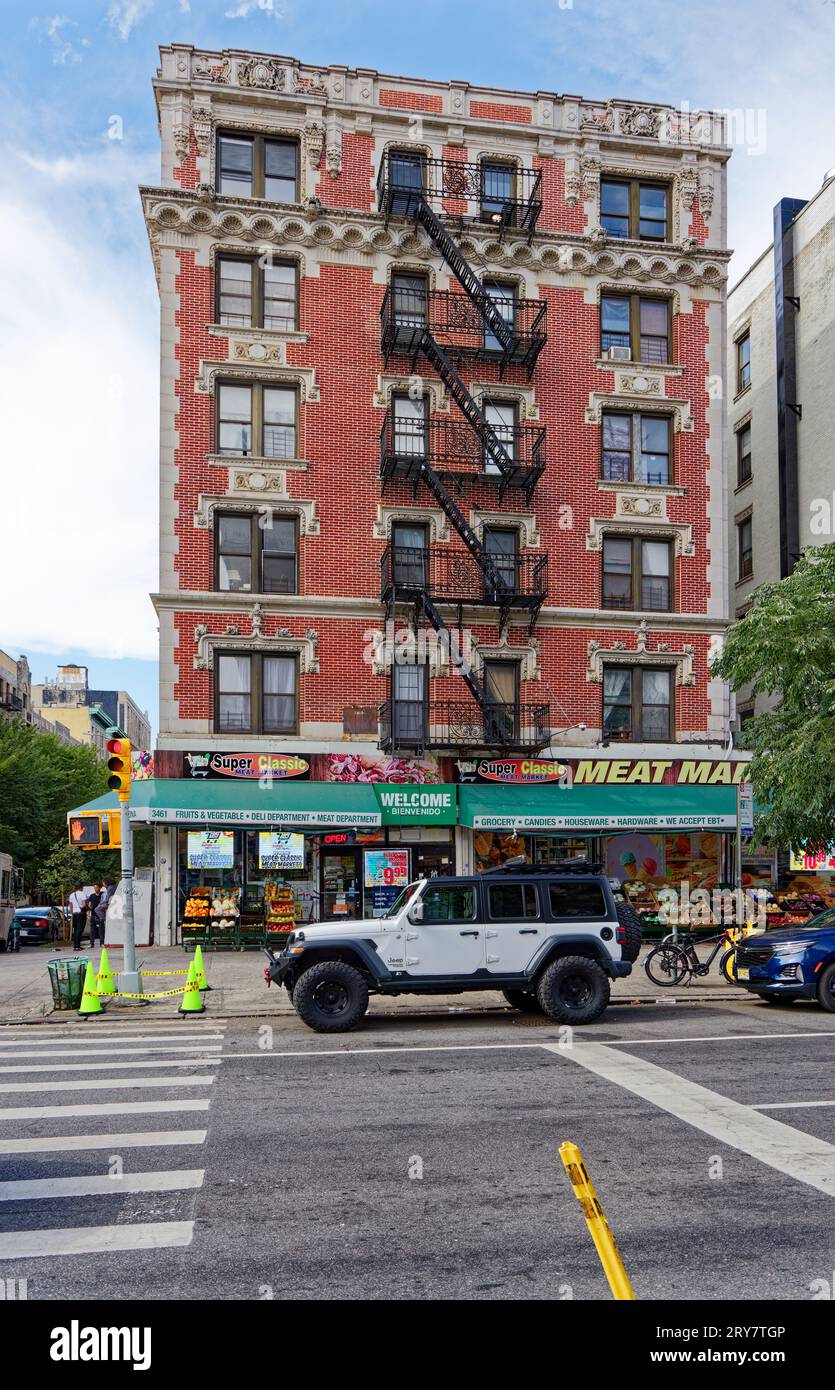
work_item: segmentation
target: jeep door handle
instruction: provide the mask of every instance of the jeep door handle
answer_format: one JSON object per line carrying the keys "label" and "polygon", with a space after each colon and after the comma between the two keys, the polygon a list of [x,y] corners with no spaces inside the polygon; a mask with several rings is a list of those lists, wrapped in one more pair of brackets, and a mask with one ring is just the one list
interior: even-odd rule
{"label": "jeep door handle", "polygon": [[520,929],[518,934],[538,934],[538,929]]}
{"label": "jeep door handle", "polygon": [[458,933],[462,936],[470,936],[478,938],[479,932],[475,930],[463,930]]}

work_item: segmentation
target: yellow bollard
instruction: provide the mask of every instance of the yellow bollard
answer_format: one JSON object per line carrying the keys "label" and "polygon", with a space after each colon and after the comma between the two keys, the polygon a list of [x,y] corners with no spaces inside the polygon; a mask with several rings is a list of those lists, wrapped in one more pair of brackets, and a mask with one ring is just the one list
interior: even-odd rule
{"label": "yellow bollard", "polygon": [[636,1300],[636,1296],[603,1209],[587,1171],[580,1149],[574,1144],[566,1140],[560,1147],[559,1152],[570,1179],[575,1195],[582,1205],[587,1224],[615,1300]]}

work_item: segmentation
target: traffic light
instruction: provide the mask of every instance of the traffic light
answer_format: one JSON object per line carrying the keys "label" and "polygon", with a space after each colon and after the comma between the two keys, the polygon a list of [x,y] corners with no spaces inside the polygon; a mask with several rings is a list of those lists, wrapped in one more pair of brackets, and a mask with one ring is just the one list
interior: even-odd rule
{"label": "traffic light", "polygon": [[131,762],[131,745],[129,740],[125,738],[112,738],[107,744],[108,759],[107,767],[110,774],[108,778],[108,788],[117,792],[120,802],[129,802],[130,794]]}
{"label": "traffic light", "polygon": [[121,847],[121,836],[120,813],[115,810],[101,813],[84,812],[74,815],[68,815],[68,841],[71,846],[85,850],[115,849]]}

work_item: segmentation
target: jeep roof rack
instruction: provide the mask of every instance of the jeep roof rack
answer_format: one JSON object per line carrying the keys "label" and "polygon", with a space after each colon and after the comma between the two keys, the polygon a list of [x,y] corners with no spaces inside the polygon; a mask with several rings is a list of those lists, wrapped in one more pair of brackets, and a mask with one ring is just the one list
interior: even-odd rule
{"label": "jeep roof rack", "polygon": [[491,876],[505,873],[530,875],[579,874],[596,875],[602,873],[602,864],[593,863],[582,858],[576,858],[550,863],[530,864],[522,854],[510,858],[503,864],[484,870],[480,876]]}

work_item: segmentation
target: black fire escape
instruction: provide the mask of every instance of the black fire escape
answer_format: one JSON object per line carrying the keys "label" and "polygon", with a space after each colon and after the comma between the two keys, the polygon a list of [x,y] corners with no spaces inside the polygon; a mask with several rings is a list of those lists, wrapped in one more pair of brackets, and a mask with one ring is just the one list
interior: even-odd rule
{"label": "black fire escape", "polygon": [[[461,645],[464,606],[487,605],[497,610],[503,628],[512,609],[527,611],[532,632],[547,591],[547,558],[495,555],[476,534],[456,501],[467,480],[496,478],[500,503],[511,488],[520,491],[527,505],[546,464],[544,427],[490,422],[460,376],[457,365],[469,358],[496,361],[501,378],[508,366],[525,369],[529,379],[546,337],[546,304],[489,294],[448,230],[474,221],[491,224],[502,237],[509,226],[532,238],[541,205],[540,173],[503,166],[481,166],[390,151],[383,159],[378,180],[378,205],[384,215],[410,218],[423,227],[464,290],[463,294],[389,288],[383,304],[381,346],[387,364],[391,354],[408,355],[414,374],[421,356],[434,368],[464,417],[461,423],[440,422],[420,414],[424,407],[402,413],[393,401],[381,433],[381,474],[383,485],[396,480],[425,485],[460,537],[467,551],[442,555],[422,549],[389,545],[382,559],[381,592],[390,634],[398,603],[412,605],[415,631],[422,616],[444,638],[470,694],[470,700],[429,702],[419,684],[427,679],[427,667],[415,667],[380,710],[381,744],[385,750],[478,747],[504,751],[541,749],[551,739],[548,704],[524,705],[489,688],[475,673]],[[439,604],[457,606],[457,640],[440,610]],[[432,208],[439,205],[445,221]]]}

